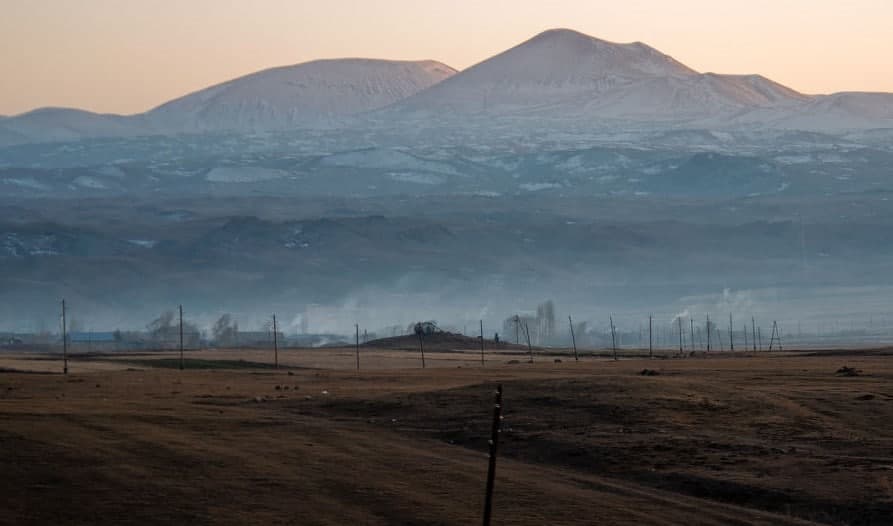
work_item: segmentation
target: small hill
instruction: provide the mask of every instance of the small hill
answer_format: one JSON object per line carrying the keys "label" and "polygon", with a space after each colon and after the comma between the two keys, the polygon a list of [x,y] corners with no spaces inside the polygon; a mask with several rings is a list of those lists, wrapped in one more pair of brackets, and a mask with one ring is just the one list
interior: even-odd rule
{"label": "small hill", "polygon": [[[423,343],[425,350],[438,351],[469,350],[475,350],[480,349],[480,338],[465,336],[460,334],[445,332],[438,332],[423,336]],[[362,345],[366,347],[386,349],[419,350],[419,341],[417,335],[404,335],[373,340]],[[484,346],[485,350],[527,350],[526,346],[516,345],[502,341],[498,343],[485,338]]]}

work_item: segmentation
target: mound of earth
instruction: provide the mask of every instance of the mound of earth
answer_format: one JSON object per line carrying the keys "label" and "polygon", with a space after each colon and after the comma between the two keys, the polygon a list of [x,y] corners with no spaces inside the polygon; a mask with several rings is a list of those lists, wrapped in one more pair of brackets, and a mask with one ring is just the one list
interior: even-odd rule
{"label": "mound of earth", "polygon": [[[423,335],[423,343],[425,350],[441,351],[480,349],[480,337],[471,337],[460,334],[445,332],[438,332],[431,334]],[[378,348],[417,350],[419,346],[419,337],[413,334],[378,339],[367,342],[363,346]],[[497,343],[490,339],[485,339],[484,344],[485,350],[527,350],[526,345],[518,345],[501,341]]]}

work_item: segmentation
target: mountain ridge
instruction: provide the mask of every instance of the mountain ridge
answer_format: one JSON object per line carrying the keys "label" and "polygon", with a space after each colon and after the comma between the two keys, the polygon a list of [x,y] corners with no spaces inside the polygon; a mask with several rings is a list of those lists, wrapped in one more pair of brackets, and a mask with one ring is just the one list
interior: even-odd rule
{"label": "mountain ridge", "polygon": [[221,83],[167,102],[144,114],[156,129],[193,132],[239,129],[263,130],[285,128],[362,113],[383,107],[411,95],[455,74],[455,69],[434,60],[410,61],[395,61],[380,59],[345,58],[316,60],[293,65],[267,69]]}
{"label": "mountain ridge", "polygon": [[77,140],[81,138],[230,131],[243,133],[375,123],[396,126],[419,123],[419,119],[466,124],[468,118],[546,118],[582,123],[728,128],[738,126],[831,131],[893,127],[893,93],[843,92],[825,95],[806,95],[758,74],[701,73],[643,42],[613,43],[571,29],[549,29],[460,72],[436,60],[400,61],[361,58],[323,59],[258,71],[204,88],[133,115],[101,114],[73,108],[39,108],[22,114],[0,118],[0,145]]}

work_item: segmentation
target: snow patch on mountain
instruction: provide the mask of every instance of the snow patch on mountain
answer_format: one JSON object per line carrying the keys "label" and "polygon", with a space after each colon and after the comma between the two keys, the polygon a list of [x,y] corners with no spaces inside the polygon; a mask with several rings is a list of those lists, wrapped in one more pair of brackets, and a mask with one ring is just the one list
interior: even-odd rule
{"label": "snow patch on mountain", "polygon": [[446,183],[446,178],[434,174],[412,173],[391,173],[387,175],[394,181],[418,184],[429,185],[438,185]]}
{"label": "snow patch on mountain", "polygon": [[375,148],[334,154],[322,159],[321,164],[327,166],[350,167],[373,169],[384,169],[398,171],[423,171],[454,175],[458,174],[457,169],[446,163],[423,159],[401,151],[392,149]]}
{"label": "snow patch on mountain", "polygon": [[280,170],[256,167],[217,167],[212,169],[206,174],[205,179],[210,182],[215,183],[253,183],[274,180],[289,176],[288,172]]}
{"label": "snow patch on mountain", "polygon": [[48,191],[50,187],[30,177],[26,177],[22,178],[7,178],[2,180],[2,182],[12,185],[27,189],[43,191]]}
{"label": "snow patch on mountain", "polygon": [[90,176],[78,176],[73,180],[73,184],[86,188],[102,190],[108,187],[100,180],[94,177]]}

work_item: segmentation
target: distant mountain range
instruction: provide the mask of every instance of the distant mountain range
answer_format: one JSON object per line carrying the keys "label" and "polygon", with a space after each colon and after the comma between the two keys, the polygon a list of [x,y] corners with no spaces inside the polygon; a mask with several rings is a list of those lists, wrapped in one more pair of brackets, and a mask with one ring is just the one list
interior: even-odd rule
{"label": "distant mountain range", "polygon": [[127,116],[98,114],[73,109],[47,108],[0,120],[0,145],[107,137],[214,132],[251,133],[278,130],[347,126],[404,126],[414,122],[439,123],[489,122],[496,119],[569,122],[578,127],[645,126],[710,129],[765,128],[830,132],[858,129],[893,128],[893,93],[842,93],[808,96],[758,75],[727,75],[698,72],[643,43],[615,44],[566,29],[550,30],[461,72],[436,61],[411,62],[361,59],[323,60],[261,71],[190,94],[142,114]]}

